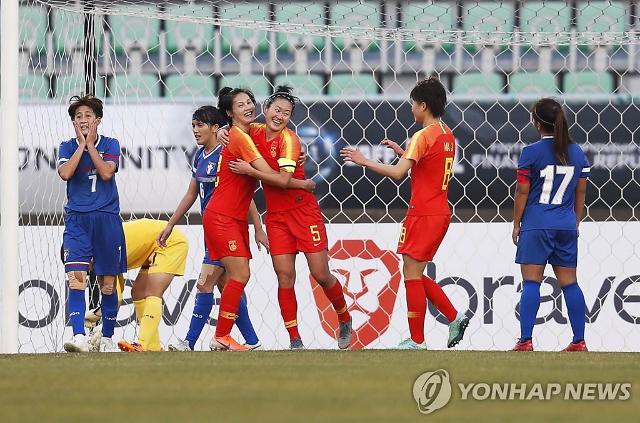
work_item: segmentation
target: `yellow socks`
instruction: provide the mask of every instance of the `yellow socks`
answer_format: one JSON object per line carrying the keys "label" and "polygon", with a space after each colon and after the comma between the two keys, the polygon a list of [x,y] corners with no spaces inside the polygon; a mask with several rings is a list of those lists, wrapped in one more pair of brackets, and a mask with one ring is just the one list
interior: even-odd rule
{"label": "yellow socks", "polygon": [[[144,304],[144,310],[141,314],[138,340],[145,351],[159,351],[162,349],[160,342],[158,329],[160,321],[162,317],[162,298],[154,296],[150,296],[143,300],[139,301]],[[138,317],[138,300],[134,302],[136,309],[136,314]]]}

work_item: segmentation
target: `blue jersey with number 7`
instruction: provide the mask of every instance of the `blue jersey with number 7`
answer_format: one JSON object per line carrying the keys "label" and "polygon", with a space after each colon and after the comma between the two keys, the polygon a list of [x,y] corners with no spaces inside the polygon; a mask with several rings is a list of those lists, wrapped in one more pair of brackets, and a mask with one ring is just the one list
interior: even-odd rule
{"label": "blue jersey with number 7", "polygon": [[579,178],[587,178],[590,174],[590,165],[584,153],[579,145],[571,143],[568,147],[568,163],[564,165],[558,163],[555,154],[553,137],[545,137],[533,144],[524,147],[518,162],[518,182],[531,184],[529,194],[521,225],[521,230],[543,229],[576,230],[575,193]]}
{"label": "blue jersey with number 7", "polygon": [[[90,212],[97,211],[109,213],[119,213],[119,199],[115,176],[107,181],[102,180],[98,174],[89,153],[85,150],[82,154],[80,161],[72,178],[67,181],[67,203],[65,207],[65,212]],[[95,145],[97,151],[104,161],[112,161],[119,167],[120,149],[119,140],[100,135]],[[60,143],[58,155],[58,166],[62,165],[70,159],[79,146],[76,137]]]}

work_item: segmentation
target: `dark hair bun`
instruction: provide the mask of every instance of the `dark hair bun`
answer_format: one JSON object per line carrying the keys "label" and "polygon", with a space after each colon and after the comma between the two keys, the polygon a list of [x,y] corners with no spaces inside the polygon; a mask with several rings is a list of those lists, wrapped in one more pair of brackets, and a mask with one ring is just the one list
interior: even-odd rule
{"label": "dark hair bun", "polygon": [[293,90],[294,89],[290,86],[286,85],[279,85],[275,87],[275,89],[274,94],[278,93],[282,93],[291,94]]}
{"label": "dark hair bun", "polygon": [[233,90],[233,88],[229,87],[224,87],[220,89],[218,95],[219,97],[224,96],[230,94]]}

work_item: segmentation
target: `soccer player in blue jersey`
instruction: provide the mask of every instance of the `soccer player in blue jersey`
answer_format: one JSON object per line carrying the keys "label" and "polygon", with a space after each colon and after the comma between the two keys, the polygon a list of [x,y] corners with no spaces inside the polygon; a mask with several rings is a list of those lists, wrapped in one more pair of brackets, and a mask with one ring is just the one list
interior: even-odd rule
{"label": "soccer player in blue jersey", "polygon": [[99,281],[102,297],[102,313],[103,319],[101,351],[119,351],[112,339],[116,321],[118,302],[115,286],[116,276],[127,269],[125,240],[120,216],[119,199],[115,178],[119,163],[120,147],[118,140],[97,133],[103,114],[103,102],[94,96],[73,96],[68,111],[77,136],[61,143],[59,148],[58,173],[67,184],[67,203],[65,207],[65,228],[63,236],[65,270],[69,283],[68,306],[73,332],[73,339],[63,344],[67,352],[88,352],[88,345],[84,330],[86,276],[91,262]]}
{"label": "soccer player in blue jersey", "polygon": [[[192,128],[196,143],[200,146],[194,157],[192,169],[192,176],[188,189],[165,228],[158,236],[158,241],[162,246],[179,220],[191,207],[197,198],[200,197],[201,211],[204,211],[215,190],[219,159],[222,147],[217,138],[217,130],[222,126],[226,125],[227,121],[217,108],[210,106],[202,106],[194,112],[192,118]],[[200,274],[197,283],[197,291],[194,309],[186,339],[167,347],[173,351],[186,351],[193,350],[196,343],[212,310],[214,301],[213,288],[217,286],[221,293],[224,286],[224,267],[220,261],[211,260],[205,245],[205,254]],[[242,297],[236,324],[245,340],[247,347],[254,349],[261,347],[259,341],[249,317],[246,298]],[[250,218],[255,228],[255,235],[258,248],[262,244],[268,247],[267,239],[254,203],[252,201],[250,209]]]}
{"label": "soccer player in blue jersey", "polygon": [[578,229],[584,207],[587,179],[590,173],[590,166],[582,149],[570,140],[567,121],[561,105],[553,99],[543,98],[534,105],[531,112],[533,124],[541,135],[541,139],[523,149],[518,164],[514,212],[513,242],[517,245],[516,262],[520,264],[523,281],[520,304],[520,318],[521,336],[513,351],[533,351],[532,334],[540,301],[540,286],[544,276],[544,270],[547,263],[552,266],[565,300],[573,334],[573,339],[564,352],[588,351],[584,340],[585,318],[585,300],[576,276],[578,240]]}

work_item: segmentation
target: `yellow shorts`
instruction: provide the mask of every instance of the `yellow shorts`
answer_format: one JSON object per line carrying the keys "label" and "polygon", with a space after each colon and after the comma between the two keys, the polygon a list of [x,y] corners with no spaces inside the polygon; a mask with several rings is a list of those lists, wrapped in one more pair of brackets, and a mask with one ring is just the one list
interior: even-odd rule
{"label": "yellow shorts", "polygon": [[141,267],[139,271],[151,274],[158,273],[166,273],[181,276],[185,274],[186,260],[188,253],[188,242],[186,238],[179,229],[175,228],[172,233],[171,240],[166,247],[156,249]]}

